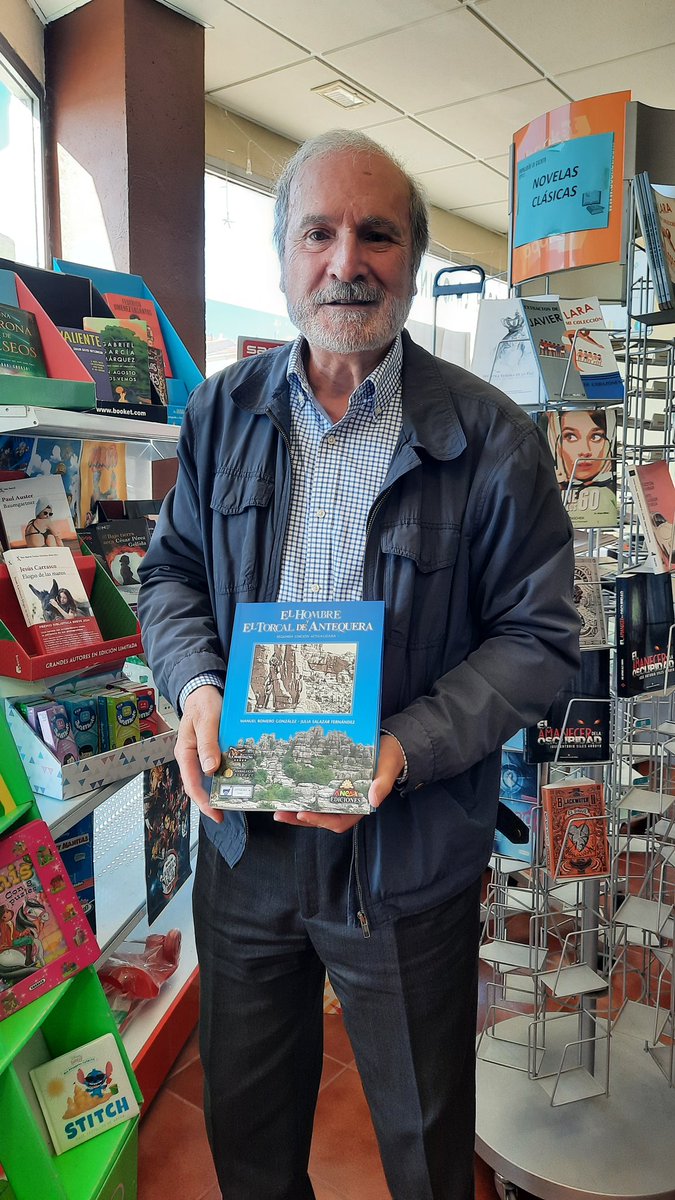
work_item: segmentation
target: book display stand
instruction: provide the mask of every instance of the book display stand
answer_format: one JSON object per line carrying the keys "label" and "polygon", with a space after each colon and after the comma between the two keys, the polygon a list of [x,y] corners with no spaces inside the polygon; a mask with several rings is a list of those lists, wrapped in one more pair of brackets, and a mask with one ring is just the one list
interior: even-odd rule
{"label": "book display stand", "polygon": [[[29,820],[43,818],[55,838],[61,837],[78,821],[94,813],[95,878],[99,961],[0,1022],[0,1102],[5,1118],[0,1136],[0,1159],[14,1200],[115,1200],[136,1197],[138,1117],[54,1157],[29,1079],[30,1068],[108,1032],[114,1035],[133,1078],[136,1099],[150,1101],[196,1022],[196,956],[191,932],[190,887],[184,885],[151,928],[153,934],[177,927],[184,931],[179,969],[122,1036],[96,972],[126,938],[147,936],[143,817],[143,770],[172,760],[176,717],[164,707],[155,738],[64,767],[37,738],[9,702],[83,677],[122,670],[125,660],[141,651],[138,621],[104,571],[84,547],[78,565],[104,640],[99,645],[54,658],[34,655],[4,566],[0,570],[0,837]],[[152,462],[174,457],[179,425],[106,416],[93,410],[93,385],[74,372],[68,385],[90,408],[59,407],[46,397],[46,388],[57,380],[31,380],[31,394],[0,405],[0,434],[126,444],[126,488],[130,499],[151,495]],[[0,280],[26,308],[43,309],[47,325],[76,325],[83,312],[108,312],[83,267],[79,276],[13,265],[13,274],[0,268]],[[184,393],[201,378],[185,351],[176,387]],[[116,275],[117,290],[131,292],[143,282]],[[169,325],[172,360],[179,340]],[[59,333],[55,347],[72,354]],[[197,821],[193,819],[192,854],[196,848]]]}
{"label": "book display stand", "polygon": [[[617,694],[617,665],[613,654],[610,676],[610,752],[605,763],[563,763],[559,755],[543,770],[554,785],[578,774],[605,784],[611,868],[605,877],[563,882],[546,861],[540,821],[531,868],[504,856],[494,856],[480,957],[490,970],[487,1016],[477,1041],[477,1152],[494,1168],[497,1189],[503,1200],[523,1188],[548,1200],[585,1197],[672,1198],[675,1173],[675,867],[675,669],[672,660],[675,626],[671,625],[658,652],[665,665],[661,687],[630,696]],[[613,580],[620,572],[655,569],[626,477],[629,465],[674,457],[675,347],[673,340],[675,313],[656,310],[654,292],[637,231],[633,188],[626,185],[626,327],[617,356],[624,365],[625,402],[617,417],[618,527],[583,530],[575,519],[576,553],[597,559],[611,645],[618,639]],[[572,295],[575,274],[569,273],[563,295]]]}

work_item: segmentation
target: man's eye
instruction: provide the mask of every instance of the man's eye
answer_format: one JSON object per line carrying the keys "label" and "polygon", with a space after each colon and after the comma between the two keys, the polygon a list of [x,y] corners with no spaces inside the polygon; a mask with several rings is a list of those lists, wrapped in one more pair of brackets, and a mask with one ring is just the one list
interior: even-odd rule
{"label": "man's eye", "polygon": [[366,240],[373,242],[387,242],[391,239],[388,234],[378,231],[372,230],[366,236]]}
{"label": "man's eye", "polygon": [[317,242],[325,241],[328,237],[327,231],[318,229],[309,231],[306,235],[307,240]]}

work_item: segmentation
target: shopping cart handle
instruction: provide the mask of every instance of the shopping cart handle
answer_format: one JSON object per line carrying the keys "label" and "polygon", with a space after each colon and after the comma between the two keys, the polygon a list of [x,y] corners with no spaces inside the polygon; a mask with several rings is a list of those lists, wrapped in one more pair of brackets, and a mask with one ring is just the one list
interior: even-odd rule
{"label": "shopping cart handle", "polygon": [[[455,296],[474,293],[483,294],[485,283],[485,271],[479,266],[459,266],[448,268],[442,268],[435,275],[432,287],[432,297],[447,296]],[[440,284],[440,279],[444,276],[461,274],[478,276],[472,280],[456,283]]]}

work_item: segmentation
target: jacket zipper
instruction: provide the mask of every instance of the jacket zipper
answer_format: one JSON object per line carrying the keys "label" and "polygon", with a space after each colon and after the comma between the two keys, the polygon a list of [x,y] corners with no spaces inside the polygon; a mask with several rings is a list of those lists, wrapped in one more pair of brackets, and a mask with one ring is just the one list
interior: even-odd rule
{"label": "jacket zipper", "polygon": [[370,938],[371,934],[368,919],[363,901],[363,893],[359,870],[358,829],[358,824],[353,829],[353,849],[354,875],[357,892],[358,904],[357,918],[361,927],[364,938]]}

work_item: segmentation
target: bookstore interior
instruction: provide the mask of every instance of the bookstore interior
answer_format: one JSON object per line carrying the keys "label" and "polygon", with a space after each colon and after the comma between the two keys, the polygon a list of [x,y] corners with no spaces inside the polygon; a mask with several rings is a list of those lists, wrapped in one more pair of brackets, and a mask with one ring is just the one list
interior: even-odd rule
{"label": "bookstore interior", "polygon": [[[178,471],[177,448],[189,395],[207,377],[240,359],[274,352],[296,335],[280,291],[271,231],[275,178],[302,140],[337,127],[366,132],[419,180],[429,200],[431,243],[421,265],[408,327],[415,341],[499,388],[539,425],[575,536],[574,598],[580,622],[581,666],[541,719],[503,744],[494,848],[482,884],[477,1072],[477,1180],[481,1198],[675,1197],[675,48],[672,0],[619,0],[609,15],[570,0],[562,30],[551,0],[435,0],[330,4],[321,0],[3,0],[0,13],[0,1109],[1,1200],[215,1200],[219,1193],[203,1129],[197,1044],[199,976],[190,903],[200,814],[185,792],[174,754],[179,720],[146,663],[137,612],[141,564]],[[212,804],[217,809],[310,811],[373,816],[367,795],[377,755],[384,603],[358,600],[330,605],[239,604],[233,627]],[[347,1156],[329,1143],[350,1140],[362,1092],[337,1107],[338,1085],[360,1087],[330,979],[325,982],[326,1057],[310,1170],[318,1198],[387,1200],[374,1136]]]}

